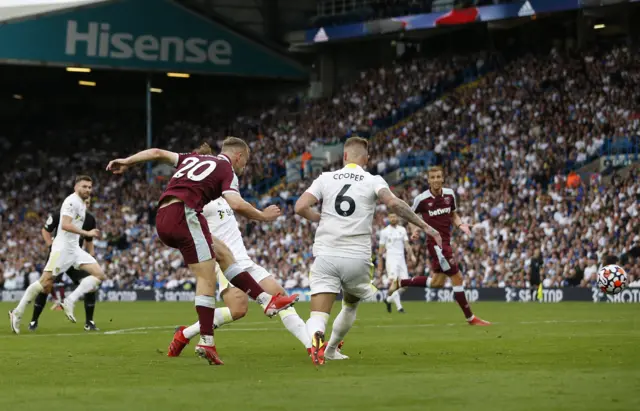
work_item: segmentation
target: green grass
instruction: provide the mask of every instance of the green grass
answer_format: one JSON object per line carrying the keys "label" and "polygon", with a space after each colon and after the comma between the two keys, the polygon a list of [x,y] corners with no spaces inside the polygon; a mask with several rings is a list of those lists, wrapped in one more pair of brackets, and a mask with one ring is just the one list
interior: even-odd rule
{"label": "green grass", "polygon": [[[640,410],[640,307],[636,305],[579,303],[537,304],[478,303],[473,307],[483,318],[498,323],[486,328],[466,326],[459,308],[453,304],[408,303],[406,315],[388,315],[381,304],[366,304],[360,307],[358,321],[347,338],[344,352],[351,357],[350,361],[332,362],[316,370],[297,340],[286,332],[277,318],[267,320],[253,304],[249,317],[216,332],[217,347],[226,365],[213,368],[194,356],[190,345],[181,358],[166,358],[166,350],[172,334],[172,326],[194,320],[195,312],[191,303],[106,303],[98,305],[96,319],[103,332],[148,327],[114,334],[84,334],[81,324],[69,324],[60,312],[45,311],[37,334],[28,333],[26,318],[21,336],[10,335],[8,320],[0,330],[0,410],[84,410],[184,410],[192,408],[219,410],[364,410],[492,410],[548,411],[553,410]],[[308,305],[297,305],[303,319],[308,316]],[[14,305],[0,304],[5,312]],[[81,303],[76,314],[83,320]]]}

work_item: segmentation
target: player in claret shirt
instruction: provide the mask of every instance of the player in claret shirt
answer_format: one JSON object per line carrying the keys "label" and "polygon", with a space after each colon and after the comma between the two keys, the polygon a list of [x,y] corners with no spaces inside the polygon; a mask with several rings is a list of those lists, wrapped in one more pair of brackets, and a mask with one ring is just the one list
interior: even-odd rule
{"label": "player in claret shirt", "polygon": [[[159,149],[148,149],[124,159],[117,159],[110,162],[106,169],[118,175],[134,164],[153,160],[171,164],[177,168],[159,201],[156,225],[158,236],[165,245],[179,250],[189,268],[196,276],[196,295],[195,302],[200,328],[200,340],[195,352],[214,366],[223,364],[214,345],[213,332],[215,305],[216,267],[216,255],[213,248],[213,240],[206,220],[202,213],[204,205],[223,196],[234,211],[248,218],[261,221],[273,221],[280,215],[280,209],[272,206],[263,211],[258,210],[242,199],[239,192],[238,181],[235,173],[242,174],[248,161],[250,150],[245,141],[235,137],[228,137],[223,143],[221,155],[213,155],[210,146],[206,143],[193,152],[181,154]],[[242,270],[232,255],[224,261],[231,261],[230,265],[222,267],[226,278],[237,287],[248,294],[264,307],[265,315],[272,316],[289,307],[298,300],[298,295],[287,296],[267,294],[246,270]],[[219,251],[225,254],[229,249]]]}
{"label": "player in claret shirt", "polygon": [[[431,259],[432,277],[430,287],[435,288],[440,288],[444,286],[447,276],[451,278],[455,298],[470,325],[486,326],[491,324],[473,315],[464,292],[464,284],[462,276],[455,261],[450,241],[451,239],[452,225],[454,225],[466,234],[471,235],[469,226],[464,224],[456,211],[457,207],[454,189],[443,187],[444,181],[443,167],[435,166],[428,169],[428,177],[429,189],[416,197],[412,208],[417,214],[422,216],[423,220],[438,231],[442,239],[442,247],[438,246],[432,239],[428,237],[427,246],[429,255]],[[427,287],[427,276],[417,276],[410,279],[401,280],[395,279],[391,284],[388,291],[390,297],[401,287]],[[412,236],[412,240],[419,240],[419,230],[415,229]]]}

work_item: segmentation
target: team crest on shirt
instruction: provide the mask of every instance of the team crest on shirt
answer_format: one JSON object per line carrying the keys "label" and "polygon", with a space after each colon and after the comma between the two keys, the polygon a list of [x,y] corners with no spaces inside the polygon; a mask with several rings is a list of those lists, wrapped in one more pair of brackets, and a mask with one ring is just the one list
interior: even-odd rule
{"label": "team crest on shirt", "polygon": [[80,220],[81,218],[82,217],[78,214],[76,214],[75,218],[76,220]]}
{"label": "team crest on shirt", "polygon": [[434,206],[433,205],[433,202],[429,202],[428,205],[430,207]]}
{"label": "team crest on shirt", "polygon": [[60,269],[61,268],[57,267],[55,269],[55,274],[58,275],[60,271]]}
{"label": "team crest on shirt", "polygon": [[449,197],[445,197],[444,200],[447,205],[449,205],[451,201],[451,198]]}

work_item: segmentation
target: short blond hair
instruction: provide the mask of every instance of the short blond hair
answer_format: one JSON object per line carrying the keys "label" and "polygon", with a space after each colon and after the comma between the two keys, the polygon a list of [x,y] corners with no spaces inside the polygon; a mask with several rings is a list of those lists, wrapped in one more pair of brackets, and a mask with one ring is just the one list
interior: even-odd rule
{"label": "short blond hair", "polygon": [[240,149],[244,150],[248,152],[249,148],[248,144],[242,139],[237,137],[227,136],[223,142],[222,147],[222,151],[234,151]]}
{"label": "short blond hair", "polygon": [[442,166],[437,165],[435,166],[430,166],[427,171],[427,174],[429,174],[433,172],[442,172],[444,175],[444,170]]}
{"label": "short blond hair", "polygon": [[369,143],[367,139],[358,136],[354,136],[347,139],[344,144],[344,149],[346,149],[353,146],[359,146],[363,148],[368,151],[368,147]]}

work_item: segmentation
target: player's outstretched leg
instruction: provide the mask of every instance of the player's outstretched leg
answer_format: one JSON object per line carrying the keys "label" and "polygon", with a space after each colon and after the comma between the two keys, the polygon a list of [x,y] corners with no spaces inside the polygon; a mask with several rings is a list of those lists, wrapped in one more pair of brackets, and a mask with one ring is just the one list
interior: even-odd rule
{"label": "player's outstretched leg", "polygon": [[402,292],[403,294],[405,290],[403,288],[399,288],[392,294],[388,294],[385,300],[385,301],[388,306],[388,312],[391,312],[391,303],[394,303],[398,312],[400,313],[404,313],[405,312],[401,302],[401,298]]}
{"label": "player's outstretched leg", "polygon": [[491,323],[483,320],[477,317],[473,314],[471,310],[465,294],[464,289],[463,280],[461,275],[459,272],[454,275],[451,278],[453,286],[454,296],[456,301],[462,310],[469,325],[484,326],[492,325]]}
{"label": "player's outstretched leg", "polygon": [[40,316],[46,305],[48,295],[45,293],[41,293],[34,299],[34,308],[31,320],[29,324],[29,331],[36,331],[38,325],[38,321]]}
{"label": "player's outstretched leg", "polygon": [[83,278],[75,289],[65,300],[62,304],[62,306],[67,317],[71,322],[75,323],[76,319],[74,313],[75,303],[82,297],[89,293],[97,291],[102,281],[106,278],[102,269],[97,262],[91,262],[93,263],[81,264],[80,265],[79,269],[85,271],[89,274],[87,277]]}
{"label": "player's outstretched leg", "polygon": [[393,296],[394,293],[399,289],[405,287],[418,287],[425,288],[427,285],[428,276],[416,276],[409,279],[405,279],[401,280],[397,278],[395,278],[392,280],[388,290],[388,298]]}
{"label": "player's outstretched leg", "polygon": [[298,301],[298,294],[294,294],[290,296],[282,295],[271,295],[265,292],[263,288],[259,285],[247,271],[242,269],[236,262],[230,249],[221,241],[212,235],[213,246],[216,251],[216,259],[228,281],[236,287],[246,293],[263,307],[265,315],[272,317],[280,311],[287,309]]}
{"label": "player's outstretched leg", "polygon": [[[336,318],[333,323],[332,332],[328,344],[324,353],[324,358],[328,360],[342,360],[350,358],[339,351],[339,350],[344,339],[349,330],[351,329],[356,319],[356,314],[358,303],[359,305],[358,299],[352,296],[345,294],[342,305],[342,309]],[[348,302],[355,300],[357,302]]]}
{"label": "player's outstretched leg", "polygon": [[[300,317],[294,307],[290,307],[283,310],[278,313],[286,329],[302,343],[308,354],[311,354],[311,350],[312,346],[311,339],[307,331],[305,322]],[[266,290],[266,291],[273,295],[286,295],[286,292],[282,286],[276,282],[272,275],[268,275],[266,271],[262,274],[267,276],[258,283]],[[256,270],[263,270],[260,266]],[[260,271],[258,271],[258,275],[260,275]]]}
{"label": "player's outstretched leg", "polygon": [[49,271],[45,271],[39,280],[31,284],[25,291],[17,307],[9,312],[10,325],[13,332],[19,335],[20,331],[20,327],[21,319],[25,311],[28,304],[35,300],[38,295],[43,292],[51,292],[53,281],[52,273]]}

